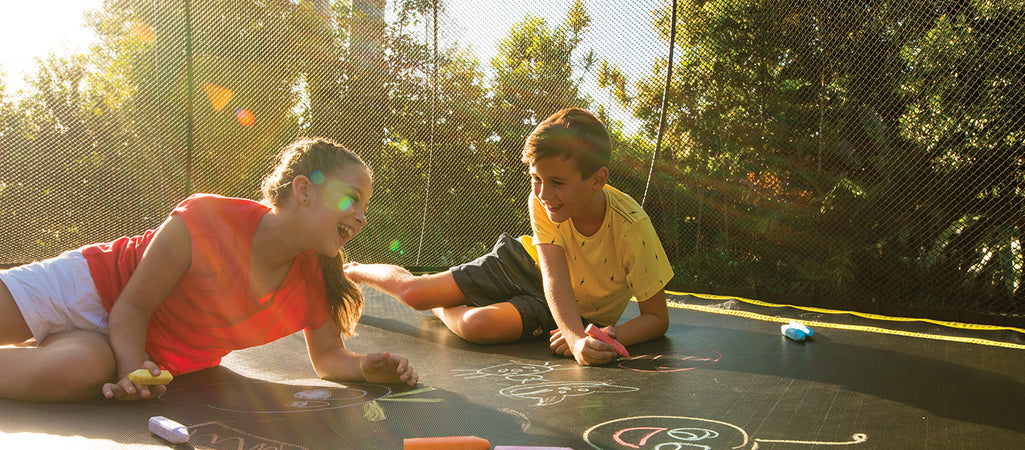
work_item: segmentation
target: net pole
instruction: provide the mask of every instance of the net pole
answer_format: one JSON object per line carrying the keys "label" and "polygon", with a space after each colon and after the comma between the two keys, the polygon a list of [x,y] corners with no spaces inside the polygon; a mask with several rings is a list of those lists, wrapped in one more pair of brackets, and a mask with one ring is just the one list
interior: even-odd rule
{"label": "net pole", "polygon": [[645,204],[652,177],[657,159],[662,143],[664,131],[667,101],[671,85],[676,28],[676,0],[673,0],[671,7],[671,21],[669,50],[666,79],[660,109],[659,127],[657,132],[656,145],[652,158],[648,176],[646,182],[641,204],[642,209]]}
{"label": "net pole", "polygon": [[415,265],[421,265],[421,258],[426,229],[431,183],[433,168],[433,153],[435,145],[436,106],[438,95],[437,79],[438,65],[437,32],[438,10],[438,0],[432,1],[432,28],[433,36],[431,62],[430,84],[431,86],[431,99],[429,133],[427,176],[422,221]]}
{"label": "net pole", "polygon": [[194,83],[193,62],[192,33],[191,0],[184,0],[185,32],[185,57],[186,87],[185,110],[186,114],[185,133],[185,195],[191,194],[193,189],[192,182],[193,177],[192,156],[192,151],[194,144],[194,111],[193,98],[195,87]]}

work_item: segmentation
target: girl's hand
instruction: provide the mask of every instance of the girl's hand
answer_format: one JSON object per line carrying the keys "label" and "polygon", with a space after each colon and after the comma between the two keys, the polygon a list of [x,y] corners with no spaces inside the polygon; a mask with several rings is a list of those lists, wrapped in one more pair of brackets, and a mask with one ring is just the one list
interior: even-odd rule
{"label": "girl's hand", "polygon": [[397,355],[393,355],[387,352],[373,353],[365,355],[360,359],[360,369],[366,382],[371,383],[405,383],[411,386],[415,386],[418,381],[418,373],[410,366],[407,358]]}
{"label": "girl's hand", "polygon": [[[129,400],[152,399],[164,393],[167,389],[165,385],[139,385],[132,382],[128,377],[129,370],[117,383],[105,383],[102,388],[102,393],[105,398],[112,398],[123,401]],[[161,372],[160,368],[154,363],[150,361],[145,361],[140,368],[145,369],[155,376],[158,376]]]}

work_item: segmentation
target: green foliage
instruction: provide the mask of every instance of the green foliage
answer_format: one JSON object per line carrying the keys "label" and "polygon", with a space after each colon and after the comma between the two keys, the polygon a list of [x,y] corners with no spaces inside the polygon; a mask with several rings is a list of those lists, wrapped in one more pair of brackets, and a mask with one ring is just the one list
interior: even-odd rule
{"label": "green foliage", "polygon": [[[583,45],[593,22],[582,1],[574,1],[557,24],[529,14],[509,30],[486,70],[473,54],[459,47],[433,48],[433,12],[449,5],[419,0],[393,2],[394,19],[386,22],[382,2],[214,0],[175,2],[108,0],[85,18],[102,40],[85,54],[40,59],[26,96],[14,100],[0,87],[0,253],[7,262],[23,262],[79,245],[143,231],[159,223],[173,204],[195,191],[252,197],[276,150],[298,135],[328,136],[360,152],[376,171],[369,225],[350,249],[355,259],[413,265],[451,265],[486,252],[498,232],[528,233],[525,203],[530,188],[520,156],[523,140],[540,119],[567,106],[592,107],[609,124],[616,142],[611,183],[644,202],[677,272],[676,282],[1024,314],[1022,230],[1025,128],[1025,22],[1021,2],[872,0],[859,2],[732,0],[679,0],[678,28],[662,146],[653,162],[668,58],[652,61],[649,75],[635,80]],[[583,75],[593,73],[596,82],[642,123],[637,133],[627,133],[582,92]],[[664,3],[651,14],[653,29],[668,43],[671,9]],[[235,110],[251,112],[256,121],[247,127]]]}
{"label": "green foliage", "polygon": [[[651,190],[661,193],[645,206],[667,235],[680,282],[888,301],[932,307],[984,309],[1000,303],[1008,311],[1023,312],[1022,183],[1025,178],[1021,158],[1023,130],[1022,5],[1003,2],[918,3],[886,0],[857,3],[730,1],[681,1],[678,6],[677,56],[666,111],[665,143]],[[658,126],[666,60],[656,61],[651,75],[630,85],[619,69],[604,63],[599,72],[598,83],[645,122],[641,132],[652,139]],[[655,11],[652,24],[669,41],[669,6]],[[966,306],[964,298],[979,299]]]}

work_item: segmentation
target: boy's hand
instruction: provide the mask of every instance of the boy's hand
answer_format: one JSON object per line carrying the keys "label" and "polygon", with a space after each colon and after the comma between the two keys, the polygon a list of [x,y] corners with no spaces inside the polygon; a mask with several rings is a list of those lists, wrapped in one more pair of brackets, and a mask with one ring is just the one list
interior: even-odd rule
{"label": "boy's hand", "polygon": [[[557,354],[568,357],[573,357],[580,365],[602,365],[611,362],[617,355],[614,348],[610,345],[597,339],[586,336],[576,341],[572,349],[559,329],[551,331],[550,344],[550,348]],[[615,332],[613,327],[608,327],[604,329],[611,337],[615,338]]]}
{"label": "boy's hand", "polygon": [[573,354],[560,329],[551,330],[550,343],[550,347],[553,352],[562,356],[569,357],[573,357]]}
{"label": "boy's hand", "polygon": [[397,355],[393,355],[387,352],[373,353],[363,356],[360,361],[360,369],[366,382],[371,383],[405,383],[411,386],[415,386],[418,381],[418,373],[410,366],[407,358]]}
{"label": "boy's hand", "polygon": [[584,338],[577,340],[573,347],[573,355],[579,365],[602,365],[610,362],[618,356],[612,345],[586,335]]}
{"label": "boy's hand", "polygon": [[[137,384],[131,381],[127,373],[116,383],[107,383],[102,386],[102,395],[106,398],[113,398],[124,401],[129,400],[152,399],[164,393],[167,389],[165,385],[145,385]],[[158,376],[161,372],[160,368],[154,363],[150,361],[145,361],[140,368],[148,371],[155,376]]]}

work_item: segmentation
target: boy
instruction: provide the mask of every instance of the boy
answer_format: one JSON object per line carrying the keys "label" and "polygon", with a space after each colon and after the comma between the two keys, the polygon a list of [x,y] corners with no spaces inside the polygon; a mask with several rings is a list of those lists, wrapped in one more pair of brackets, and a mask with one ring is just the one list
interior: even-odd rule
{"label": "boy", "polygon": [[[573,107],[555,113],[540,123],[526,140],[521,158],[528,165],[533,187],[529,205],[533,236],[523,236],[517,240],[506,234],[501,235],[492,252],[473,261],[436,274],[416,276],[396,265],[350,263],[345,269],[348,279],[380,289],[417,310],[431,309],[456,335],[475,343],[493,343],[536,339],[549,334],[550,346],[557,354],[574,357],[580,365],[608,364],[616,355],[613,346],[584,334],[584,320],[604,327],[605,332],[626,346],[663,336],[669,325],[664,287],[674,274],[648,217],[633,199],[607,184],[612,141],[604,125],[588,111]],[[616,326],[631,297],[638,298],[640,316]]]}

